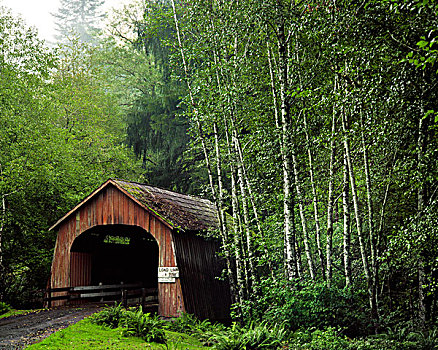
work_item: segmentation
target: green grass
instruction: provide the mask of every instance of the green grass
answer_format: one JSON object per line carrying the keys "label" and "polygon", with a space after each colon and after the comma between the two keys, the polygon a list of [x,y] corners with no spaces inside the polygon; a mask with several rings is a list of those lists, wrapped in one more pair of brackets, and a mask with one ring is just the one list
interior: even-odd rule
{"label": "green grass", "polygon": [[28,313],[36,311],[37,310],[11,310],[7,312],[1,315],[0,314],[0,319],[16,315],[19,315]]}
{"label": "green grass", "polygon": [[167,349],[171,350],[200,349],[209,349],[201,344],[198,340],[184,334],[174,332],[166,331],[167,346],[162,344],[152,343],[147,343],[140,338],[134,337],[121,337],[121,328],[111,329],[102,327],[92,323],[89,319],[85,319],[52,335],[41,342],[30,346],[25,349],[40,349],[138,349]]}

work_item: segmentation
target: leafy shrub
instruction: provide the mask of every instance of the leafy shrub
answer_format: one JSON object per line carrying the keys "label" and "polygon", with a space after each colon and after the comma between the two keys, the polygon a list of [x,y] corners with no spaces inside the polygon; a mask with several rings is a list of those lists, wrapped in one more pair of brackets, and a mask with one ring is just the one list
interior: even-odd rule
{"label": "leafy shrub", "polygon": [[329,327],[341,327],[349,336],[366,335],[370,333],[371,327],[367,310],[368,306],[362,303],[366,298],[365,292],[356,287],[354,289],[337,288],[334,282],[329,289],[324,281],[320,282],[306,281],[286,281],[266,279],[261,284],[261,296],[256,302],[243,305],[243,317],[246,324],[255,319],[264,320],[272,324],[285,324],[289,329],[294,330],[308,328],[323,329]]}
{"label": "leafy shrub", "polygon": [[246,349],[250,350],[263,349],[276,349],[281,347],[282,343],[284,343],[287,337],[288,333],[283,325],[275,325],[271,327],[266,323],[262,323],[258,325],[251,324],[243,336],[246,340]]}
{"label": "leafy shrub", "polygon": [[411,341],[406,340],[402,341],[397,341],[389,339],[382,337],[366,337],[368,338],[358,339],[352,340],[352,341],[348,349],[355,350],[419,350],[418,345]]}
{"label": "leafy shrub", "polygon": [[201,341],[205,345],[211,345],[211,340],[213,336],[223,332],[226,328],[223,324],[217,323],[212,323],[208,320],[201,321],[193,315],[187,313],[183,313],[180,317],[172,319],[167,325],[166,328],[172,331],[183,333],[190,335]]}
{"label": "leafy shrub", "polygon": [[411,325],[402,323],[392,328],[388,328],[385,333],[375,335],[360,339],[353,339],[351,342],[350,348],[356,350],[427,350],[438,349],[438,329],[434,328],[424,331],[415,331]]}
{"label": "leafy shrub", "polygon": [[7,304],[3,302],[0,302],[0,315],[4,314],[12,309],[11,308],[11,307]]}
{"label": "leafy shrub", "polygon": [[163,329],[164,325],[162,320],[160,320],[158,316],[151,316],[150,313],[143,313],[141,306],[138,310],[134,311],[126,311],[124,316],[123,323],[124,328],[122,332],[122,336],[135,336],[143,338],[145,341],[149,342],[166,343],[165,334]]}
{"label": "leafy shrub", "polygon": [[238,324],[234,323],[231,327],[227,328],[227,330],[222,332],[218,332],[213,335],[210,340],[214,344],[214,348],[220,350],[236,350],[245,349],[246,344],[246,340],[243,335],[244,335],[244,331]]}
{"label": "leafy shrub", "polygon": [[348,349],[350,344],[348,340],[345,336],[341,336],[339,330],[330,327],[324,330],[314,330],[298,331],[293,334],[289,341],[289,345],[292,348],[306,349],[313,350],[341,350]]}
{"label": "leafy shrub", "polygon": [[187,313],[183,313],[180,317],[174,318],[171,320],[166,328],[172,331],[183,333],[189,333],[193,332],[194,329],[198,328],[198,326],[200,322],[195,316]]}
{"label": "leafy shrub", "polygon": [[158,316],[151,316],[150,313],[143,313],[141,306],[136,310],[125,310],[120,304],[112,307],[109,307],[98,313],[91,316],[91,321],[96,324],[112,328],[116,328],[120,327],[125,328],[121,331],[123,336],[134,336],[143,338],[146,342],[152,342],[165,343],[164,322],[160,320]]}
{"label": "leafy shrub", "polygon": [[123,308],[121,304],[111,307],[107,307],[102,311],[91,316],[91,320],[93,323],[111,328],[117,328],[123,320],[126,312]]}
{"label": "leafy shrub", "polygon": [[434,350],[438,349],[438,328],[434,328],[429,330],[421,332],[412,332],[410,335],[410,340],[414,340],[416,342],[417,348],[417,349],[426,350]]}
{"label": "leafy shrub", "polygon": [[270,326],[266,323],[262,323],[258,325],[252,323],[247,327],[241,327],[236,324],[224,331],[217,333],[212,337],[212,341],[214,344],[214,348],[221,350],[225,350],[244,349],[248,350],[267,349],[278,349],[284,344],[287,337],[287,332],[284,325]]}
{"label": "leafy shrub", "polygon": [[288,346],[292,349],[309,350],[425,350],[438,349],[437,344],[433,345],[433,340],[434,336],[433,332],[427,335],[408,331],[401,329],[400,332],[388,332],[388,334],[381,334],[359,339],[349,339],[341,334],[340,330],[330,327],[324,330],[313,330],[297,331],[293,333],[288,342]]}

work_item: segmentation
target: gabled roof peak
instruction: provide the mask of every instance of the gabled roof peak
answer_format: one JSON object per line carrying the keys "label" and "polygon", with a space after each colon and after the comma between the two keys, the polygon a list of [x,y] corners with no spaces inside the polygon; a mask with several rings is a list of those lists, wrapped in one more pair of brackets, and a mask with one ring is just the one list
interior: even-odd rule
{"label": "gabled roof peak", "polygon": [[214,205],[209,200],[178,193],[172,191],[151,186],[144,184],[118,179],[110,179],[100,186],[52,226],[49,230],[52,230],[59,226],[64,220],[75,212],[108,186],[112,185],[124,193],[138,204],[155,215],[169,227],[175,229],[180,229],[188,231],[197,231],[210,229],[218,227],[217,212]]}

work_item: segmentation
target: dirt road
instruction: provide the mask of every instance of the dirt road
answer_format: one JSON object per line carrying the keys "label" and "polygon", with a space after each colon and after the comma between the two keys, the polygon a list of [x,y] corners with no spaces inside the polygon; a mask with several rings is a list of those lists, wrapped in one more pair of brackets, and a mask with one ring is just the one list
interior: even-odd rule
{"label": "dirt road", "polygon": [[0,349],[22,349],[26,346],[40,341],[55,332],[79,321],[97,311],[98,307],[93,306],[82,308],[56,308],[48,310],[43,310],[34,312],[24,315],[19,315],[6,318],[0,320]]}

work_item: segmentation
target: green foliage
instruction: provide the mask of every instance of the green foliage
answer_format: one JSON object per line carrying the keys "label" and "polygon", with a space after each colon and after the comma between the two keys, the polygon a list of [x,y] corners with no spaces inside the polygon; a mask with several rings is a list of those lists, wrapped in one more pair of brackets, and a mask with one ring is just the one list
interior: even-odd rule
{"label": "green foliage", "polygon": [[93,49],[76,41],[58,51],[51,51],[38,40],[36,32],[1,7],[0,12],[0,39],[2,45],[0,76],[0,226],[2,263],[0,277],[0,294],[4,295],[4,300],[18,307],[30,307],[41,306],[41,300],[36,300],[35,295],[40,296],[47,283],[56,233],[48,232],[48,228],[61,216],[99,184],[111,177],[137,179],[139,166],[130,150],[123,142],[125,128],[121,111],[116,97],[108,92],[100,70],[93,64]]}
{"label": "green foliage", "polygon": [[10,305],[9,305],[4,302],[0,302],[0,315],[2,315],[11,310],[11,309]]}
{"label": "green foliage", "polygon": [[[189,123],[180,105],[181,96],[185,94],[185,87],[172,74],[176,67],[171,67],[170,54],[174,36],[172,18],[168,12],[169,8],[166,2],[150,1],[143,6],[144,18],[132,23],[132,14],[127,10],[119,12],[108,30],[113,34],[102,41],[98,60],[106,71],[111,90],[122,96],[126,114],[126,141],[142,162],[142,173],[144,180],[150,184],[187,193],[197,186],[190,179],[190,170],[184,155],[189,141],[188,129]],[[121,28],[129,28],[129,33],[120,36]]]}
{"label": "green foliage", "polygon": [[166,343],[165,334],[163,328],[164,325],[162,319],[161,321],[157,315],[152,316],[148,313],[144,314],[141,307],[137,310],[127,310],[124,315],[123,320],[121,324],[123,328],[122,334],[125,336],[134,336],[143,338],[145,341],[149,342]]}
{"label": "green foliage", "polygon": [[226,332],[223,332],[216,334],[211,337],[211,341],[213,342],[215,348],[219,350],[238,350],[245,349],[246,341],[243,330],[236,324],[234,324],[229,328],[228,328]]}
{"label": "green foliage", "polygon": [[210,345],[212,342],[212,338],[216,335],[226,331],[226,327],[220,323],[213,323],[207,319],[201,321],[191,314],[183,313],[182,315],[176,318],[171,319],[169,323],[166,325],[166,329],[181,333],[184,333],[193,336],[199,340],[206,345]]}
{"label": "green foliage", "polygon": [[[235,285],[236,295],[235,317],[248,323],[252,320],[282,322],[294,330],[304,327],[342,327],[349,336],[373,333],[388,322],[436,320],[437,280],[436,204],[438,177],[436,119],[438,89],[436,70],[436,4],[429,1],[406,0],[401,1],[377,0],[359,6],[349,0],[332,4],[316,2],[256,1],[208,3],[196,0],[188,3],[177,3],[176,16],[181,32],[182,48],[173,54],[191,88],[190,94],[181,100],[191,121],[192,156],[199,168],[204,168],[203,150],[211,163],[214,190],[223,189],[223,205],[228,213],[233,211],[237,228],[222,245],[231,258],[230,268],[236,281],[241,273],[243,283]],[[329,285],[321,281],[327,280],[327,256],[332,260],[333,277]],[[333,190],[334,212],[328,214],[329,188]],[[297,278],[291,281],[284,277],[289,263]],[[237,179],[236,191],[231,191],[233,179],[246,169],[248,175]],[[284,254],[288,237],[295,242],[290,255]],[[343,164],[348,149],[351,154],[351,164]],[[330,236],[326,223],[333,223],[333,242]],[[293,153],[293,165],[284,160]],[[251,256],[256,262],[256,270],[250,265]],[[333,169],[329,159],[333,148]],[[390,315],[397,315],[397,320],[389,320]],[[200,149],[201,137],[206,149]],[[242,144],[242,151],[233,145]],[[291,216],[284,208],[289,205]]]}
{"label": "green foliage", "polygon": [[152,315],[149,313],[144,314],[141,306],[135,310],[125,310],[120,304],[112,307],[107,307],[102,311],[93,315],[90,319],[93,323],[111,328],[115,328],[122,327],[122,336],[130,336],[139,337],[148,342],[166,343],[164,328],[164,321],[160,320],[157,315]]}
{"label": "green foliage", "polygon": [[177,332],[184,333],[197,332],[201,333],[202,332],[207,331],[213,328],[223,328],[223,325],[219,323],[212,324],[208,319],[202,321],[197,318],[193,315],[188,313],[182,313],[179,317],[171,319],[170,323],[167,326],[168,329]]}
{"label": "green foliage", "polygon": [[51,350],[68,349],[79,349],[83,350],[96,349],[110,349],[114,350],[129,349],[145,349],[162,350],[167,349],[171,350],[202,349],[206,349],[195,339],[186,335],[172,332],[165,332],[168,339],[167,344],[153,343],[145,343],[144,339],[136,337],[125,337],[121,335],[120,328],[113,329],[106,327],[102,327],[91,322],[90,318],[86,318],[64,329],[58,331],[38,343],[29,346],[28,349],[47,349]]}
{"label": "green foliage", "polygon": [[171,319],[169,325],[168,323],[167,329],[177,332],[184,333],[188,333],[193,331],[198,328],[199,328],[200,321],[193,315],[188,313],[182,313],[182,315],[176,318]]}
{"label": "green foliage", "polygon": [[92,315],[90,318],[93,323],[111,328],[116,328],[120,326],[125,316],[126,311],[124,309],[121,304],[112,307],[108,307],[101,311]]}
{"label": "green foliage", "polygon": [[263,322],[260,324],[250,324],[246,331],[244,336],[246,340],[246,349],[250,350],[251,349],[255,350],[258,349],[276,349],[281,348],[288,336],[288,332],[284,325],[279,324],[271,326],[267,322]]}
{"label": "green foliage", "polygon": [[258,324],[252,323],[246,327],[241,327],[234,323],[232,326],[221,332],[214,334],[210,339],[215,349],[226,350],[232,350],[245,349],[249,350],[266,349],[277,349],[282,347],[286,342],[288,335],[286,328],[282,325],[276,325],[272,326],[265,322]]}
{"label": "green foliage", "polygon": [[348,334],[366,334],[368,326],[368,316],[362,310],[367,306],[362,304],[363,292],[353,290],[333,285],[329,288],[325,282],[287,281],[279,279],[275,281],[269,279],[262,281],[262,294],[255,304],[247,304],[243,311],[247,318],[256,317],[274,324],[285,324],[289,329],[294,330],[301,328],[310,328],[341,327],[346,328]]}
{"label": "green foliage", "polygon": [[284,325],[271,325],[266,322],[258,324],[251,322],[247,327],[242,327],[237,323],[233,323],[229,328],[219,323],[212,323],[208,320],[199,321],[195,316],[188,314],[184,314],[179,317],[172,320],[166,327],[167,329],[192,335],[201,341],[204,345],[211,345],[215,348],[224,350],[239,349],[244,349],[253,350],[260,349],[276,349],[286,342],[288,331]]}
{"label": "green foliage", "polygon": [[344,336],[340,336],[340,331],[334,328],[330,327],[324,330],[316,330],[298,331],[293,334],[290,339],[288,345],[294,347],[301,349],[322,350],[324,349],[329,350],[340,350],[349,348],[349,343],[348,339]]}
{"label": "green foliage", "polygon": [[414,342],[417,349],[426,350],[433,350],[438,349],[438,328],[434,327],[436,328],[431,328],[427,330],[420,331],[416,331],[409,333],[405,340],[408,341]]}
{"label": "green foliage", "polygon": [[416,349],[423,350],[430,350],[438,348],[438,340],[436,327],[426,331],[415,331],[408,327],[399,326],[394,330],[389,329],[384,333],[361,339],[352,339],[350,346],[351,349],[366,350],[370,349],[371,350],[385,349],[392,350],[412,350]]}

